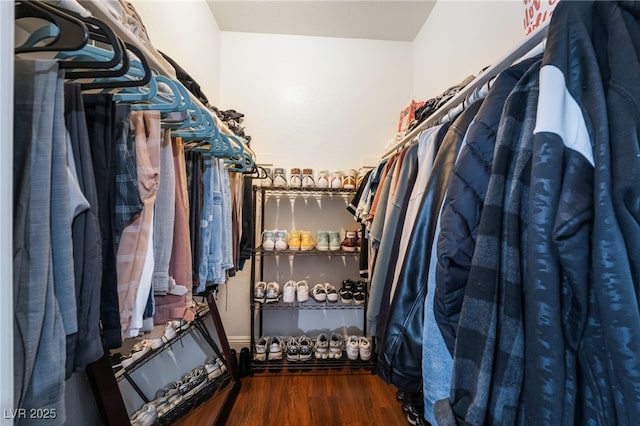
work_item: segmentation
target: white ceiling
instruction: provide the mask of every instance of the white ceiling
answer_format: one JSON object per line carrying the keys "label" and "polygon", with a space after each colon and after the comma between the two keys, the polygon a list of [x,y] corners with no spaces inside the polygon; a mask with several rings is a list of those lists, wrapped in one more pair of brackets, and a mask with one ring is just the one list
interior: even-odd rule
{"label": "white ceiling", "polygon": [[283,1],[207,0],[221,31],[301,35],[404,41],[413,41],[424,23],[437,0],[404,1],[400,0],[388,1],[362,1],[358,0],[326,1],[293,0]]}

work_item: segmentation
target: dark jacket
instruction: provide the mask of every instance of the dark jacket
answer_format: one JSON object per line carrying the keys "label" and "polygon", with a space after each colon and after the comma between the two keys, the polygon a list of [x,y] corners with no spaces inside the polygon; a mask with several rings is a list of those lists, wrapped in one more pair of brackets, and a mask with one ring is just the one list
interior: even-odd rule
{"label": "dark jacket", "polygon": [[522,76],[533,64],[541,59],[541,55],[521,62],[502,72],[496,79],[468,131],[466,137],[466,144],[461,151],[450,179],[441,216],[441,228],[438,240],[438,256],[436,268],[436,289],[434,297],[434,315],[449,351],[453,355],[457,327],[477,236],[479,224],[492,166],[497,131],[503,108],[508,95]]}
{"label": "dark jacket", "polygon": [[636,424],[640,418],[640,315],[638,303],[640,236],[639,218],[640,183],[640,84],[640,8],[636,2],[596,2],[559,2],[551,22],[541,77],[540,115],[536,127],[536,160],[532,166],[532,182],[537,189],[530,205],[539,207],[532,218],[530,259],[538,261],[529,269],[530,285],[527,290],[525,407],[529,424],[570,425],[574,424],[625,425]]}
{"label": "dark jacket", "polygon": [[451,124],[438,150],[413,228],[404,232],[411,232],[411,236],[393,300],[391,304],[382,336],[378,343],[379,351],[377,369],[378,374],[388,382],[403,390],[410,391],[419,391],[422,384],[422,349],[424,308],[431,251],[438,216],[453,165],[467,128],[481,105],[481,100],[474,103]]}

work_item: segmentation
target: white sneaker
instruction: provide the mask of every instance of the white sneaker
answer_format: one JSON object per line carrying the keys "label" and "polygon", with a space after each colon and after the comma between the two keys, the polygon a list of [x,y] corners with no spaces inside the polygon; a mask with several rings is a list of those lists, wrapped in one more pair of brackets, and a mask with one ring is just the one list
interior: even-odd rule
{"label": "white sneaker", "polygon": [[317,283],[312,289],[311,293],[313,298],[316,302],[321,302],[319,303],[325,302],[326,298],[325,284],[321,283]]}
{"label": "white sneaker", "polygon": [[342,358],[343,340],[342,336],[334,332],[331,336],[329,344],[329,358],[339,359]]}
{"label": "white sneaker", "polygon": [[273,183],[273,187],[280,188],[286,187],[287,186],[287,182],[284,168],[275,168],[274,170]]}
{"label": "white sneaker", "polygon": [[343,176],[342,171],[337,170],[331,173],[330,184],[331,188],[338,189],[343,187]]}
{"label": "white sneaker", "polygon": [[329,283],[325,283],[324,286],[325,286],[326,300],[329,302],[334,303],[338,301],[339,300],[339,296],[335,286]]}
{"label": "white sneaker", "polygon": [[315,355],[316,359],[327,359],[329,355],[329,342],[328,337],[325,333],[321,333],[316,337],[315,350]]}
{"label": "white sneaker", "polygon": [[269,347],[268,360],[282,360],[282,340],[279,336],[275,336],[271,338],[271,343]]}
{"label": "white sneaker", "polygon": [[294,337],[290,337],[287,341],[286,349],[287,355],[287,360],[291,362],[295,362],[300,360],[299,353],[299,348],[297,339]]}
{"label": "white sneaker", "polygon": [[287,282],[286,282],[283,288],[283,295],[282,299],[284,303],[292,303],[295,301],[296,297],[296,285],[295,281],[289,281]]}
{"label": "white sneaker", "polygon": [[273,251],[275,247],[275,236],[274,231],[270,230],[265,230],[262,234],[262,248],[267,251]]}
{"label": "white sneaker", "polygon": [[305,361],[311,359],[312,353],[312,342],[310,338],[305,335],[298,337],[299,361]]}
{"label": "white sneaker", "polygon": [[367,361],[372,358],[371,357],[372,352],[371,339],[367,337],[363,336],[359,338],[359,353],[360,357],[363,361]]}
{"label": "white sneaker", "polygon": [[329,172],[326,170],[320,170],[318,174],[318,178],[316,186],[319,188],[329,188]]}
{"label": "white sneaker", "polygon": [[347,356],[349,360],[356,360],[358,359],[359,351],[359,340],[357,336],[353,335],[348,338],[347,342],[346,347]]}
{"label": "white sneaker", "polygon": [[288,248],[287,237],[287,231],[274,230],[274,235],[275,241],[274,245],[276,251],[282,251],[287,249]]}
{"label": "white sneaker", "polygon": [[280,297],[280,293],[279,284],[275,282],[269,282],[266,287],[266,303],[276,303],[279,301]]}
{"label": "white sneaker", "polygon": [[306,280],[302,280],[296,283],[296,293],[298,302],[303,303],[309,300],[309,289],[308,284]]}
{"label": "white sneaker", "polygon": [[255,344],[255,348],[254,361],[266,361],[268,349],[270,345],[270,338],[267,336],[263,336],[258,339]]}
{"label": "white sneaker", "polygon": [[162,336],[158,338],[149,340],[149,344],[152,350],[156,350],[163,346],[164,344],[168,342],[176,336],[176,332],[171,323],[171,321],[165,325],[165,330]]}
{"label": "white sneaker", "polygon": [[254,301],[260,303],[264,303],[265,301],[266,291],[266,287],[267,283],[263,281],[260,281],[255,284],[254,291]]}

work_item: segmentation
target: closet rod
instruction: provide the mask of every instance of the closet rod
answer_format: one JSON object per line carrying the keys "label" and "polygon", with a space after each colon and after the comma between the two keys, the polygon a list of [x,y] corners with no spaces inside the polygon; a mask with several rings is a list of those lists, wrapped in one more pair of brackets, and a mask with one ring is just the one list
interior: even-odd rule
{"label": "closet rod", "polygon": [[397,142],[382,155],[382,159],[387,158],[392,154],[410,142],[415,138],[424,130],[437,124],[452,108],[465,101],[466,98],[477,89],[483,86],[500,73],[508,68],[516,61],[521,58],[542,42],[546,38],[549,21],[546,21],[532,33],[521,43],[507,55],[495,64],[479,75],[473,80],[451,99],[403,137],[403,139]]}
{"label": "closet rod", "polygon": [[[84,1],[81,3],[74,2],[88,11],[96,18],[106,23],[113,29],[115,33],[125,41],[132,44],[140,50],[145,56],[151,67],[161,74],[173,80],[177,80],[176,74],[174,68],[162,57],[153,53],[148,46],[144,43],[128,28],[121,22],[113,16],[108,7],[107,2],[93,0],[91,1]],[[234,135],[226,124],[215,113],[211,112],[211,115],[220,131],[227,135]],[[206,111],[210,111],[197,97],[190,94],[192,102]],[[245,147],[246,151],[250,148]],[[253,151],[250,151],[254,157]]]}

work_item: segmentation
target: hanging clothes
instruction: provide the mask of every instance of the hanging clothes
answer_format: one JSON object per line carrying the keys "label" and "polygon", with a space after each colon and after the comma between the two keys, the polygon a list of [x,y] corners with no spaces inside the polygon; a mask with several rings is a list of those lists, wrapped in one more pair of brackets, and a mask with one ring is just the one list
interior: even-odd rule
{"label": "hanging clothes", "polygon": [[451,124],[443,141],[438,150],[422,201],[421,206],[412,231],[406,256],[395,292],[392,296],[388,314],[379,316],[378,331],[383,337],[379,340],[378,347],[382,349],[378,356],[377,374],[400,389],[411,392],[417,392],[422,388],[421,360],[423,327],[423,310],[426,293],[429,259],[437,218],[451,171],[466,129],[482,103],[481,99],[467,109]]}

